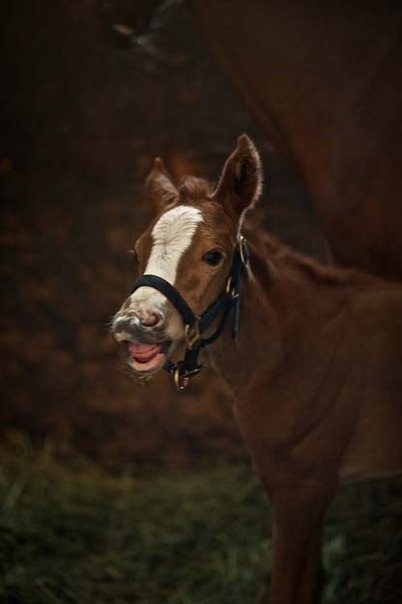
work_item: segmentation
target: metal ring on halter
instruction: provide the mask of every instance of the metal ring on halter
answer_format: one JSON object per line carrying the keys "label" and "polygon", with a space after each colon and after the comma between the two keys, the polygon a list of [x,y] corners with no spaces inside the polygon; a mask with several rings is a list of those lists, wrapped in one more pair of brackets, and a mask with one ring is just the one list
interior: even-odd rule
{"label": "metal ring on halter", "polygon": [[175,369],[173,374],[175,386],[176,386],[177,390],[182,391],[188,386],[189,381],[189,377],[188,377],[181,375],[179,366],[178,365]]}

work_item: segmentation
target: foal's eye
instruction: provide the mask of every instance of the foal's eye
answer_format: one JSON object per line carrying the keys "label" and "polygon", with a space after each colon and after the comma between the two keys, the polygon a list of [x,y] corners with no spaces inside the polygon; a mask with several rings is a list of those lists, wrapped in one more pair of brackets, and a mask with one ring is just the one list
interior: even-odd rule
{"label": "foal's eye", "polygon": [[221,261],[223,257],[223,254],[218,250],[211,250],[207,252],[206,252],[203,257],[203,261],[212,266],[217,266]]}

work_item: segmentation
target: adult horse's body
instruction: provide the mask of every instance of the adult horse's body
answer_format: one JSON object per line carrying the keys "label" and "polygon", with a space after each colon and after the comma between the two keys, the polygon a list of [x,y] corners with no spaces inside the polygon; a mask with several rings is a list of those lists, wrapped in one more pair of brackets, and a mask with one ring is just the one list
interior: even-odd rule
{"label": "adult horse's body", "polygon": [[[324,267],[281,246],[252,227],[252,212],[245,213],[255,202],[261,186],[261,172],[258,154],[248,137],[242,135],[236,149],[225,164],[217,189],[213,191],[206,182],[189,177],[177,190],[159,159],[147,180],[147,193],[156,207],[156,218],[136,243],[140,274],[151,274],[167,282],[182,296],[196,315],[200,315],[225,289],[240,228],[249,241],[251,256],[243,281],[240,327],[237,339],[232,340],[228,326],[210,348],[214,363],[232,391],[239,427],[274,508],[274,556],[271,587],[271,604],[311,604],[314,598],[324,516],[340,482],[400,471],[402,467],[402,443],[400,437],[402,425],[402,286],[355,271]],[[186,338],[183,319],[159,287],[144,286],[140,283],[115,316],[113,330],[116,339],[125,345],[129,364],[139,377],[149,376],[160,370]]]}
{"label": "adult horse's body", "polygon": [[392,278],[402,278],[402,155],[400,149],[402,134],[402,3],[374,1],[333,3],[272,0],[219,0],[192,0],[191,4],[211,47],[252,111],[277,145],[278,151],[285,155],[304,180],[320,222],[338,261]]}

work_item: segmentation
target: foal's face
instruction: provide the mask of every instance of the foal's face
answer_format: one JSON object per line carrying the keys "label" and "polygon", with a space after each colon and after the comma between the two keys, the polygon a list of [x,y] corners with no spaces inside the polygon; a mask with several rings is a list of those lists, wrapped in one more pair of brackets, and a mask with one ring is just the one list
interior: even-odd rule
{"label": "foal's face", "polygon": [[[171,284],[180,292],[195,314],[201,313],[218,295],[222,290],[229,268],[235,234],[220,205],[205,201],[195,205],[178,204],[162,213],[141,236],[135,244],[135,254],[138,260],[139,273],[156,275],[163,278]],[[184,329],[183,321],[177,311],[162,293],[150,287],[141,287],[129,296],[116,316],[114,322],[114,331],[116,339],[127,347],[129,365],[137,372],[155,372],[162,366],[166,358],[183,339]]]}
{"label": "foal's face", "polygon": [[[255,199],[260,183],[260,167],[255,149],[247,137],[240,137],[238,147],[226,163],[218,188],[214,193],[209,193],[207,182],[187,177],[182,186],[177,190],[159,159],[147,180],[146,190],[157,211],[156,216],[148,228],[136,241],[134,249],[138,264],[139,274],[152,274],[163,278],[176,288],[196,315],[201,313],[223,292],[229,271],[242,212]],[[181,316],[163,294],[154,288],[143,286],[135,290],[126,300],[114,318],[112,328],[115,339],[125,347],[129,366],[138,374],[145,376],[157,372],[184,338],[184,325]],[[255,182],[250,189],[250,179]],[[239,192],[243,194],[244,199],[240,199]]]}

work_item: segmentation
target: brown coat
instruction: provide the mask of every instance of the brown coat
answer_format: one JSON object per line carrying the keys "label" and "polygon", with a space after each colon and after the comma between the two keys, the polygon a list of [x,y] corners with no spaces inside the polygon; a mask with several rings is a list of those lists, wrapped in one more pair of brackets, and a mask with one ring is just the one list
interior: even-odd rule
{"label": "brown coat", "polygon": [[[245,275],[241,304],[240,332],[234,341],[227,330],[211,347],[212,360],[231,390],[238,423],[248,449],[273,505],[274,515],[274,548],[270,604],[312,604],[316,591],[316,579],[325,514],[340,482],[398,472],[402,466],[402,285],[355,270],[329,267],[290,251],[255,229],[246,211],[251,209],[261,189],[261,168],[258,153],[248,137],[243,135],[225,165],[215,192],[204,182],[188,177],[178,190],[159,160],[147,180],[147,192],[157,211],[156,219],[135,244],[141,272],[149,272],[146,267],[156,248],[159,260],[153,265],[158,271],[170,254],[176,258],[174,286],[197,315],[224,291],[239,228],[249,241],[252,256]],[[174,307],[152,288],[134,291],[116,315],[113,325],[116,339],[126,346],[130,366],[144,378],[159,370],[184,339],[183,321]],[[184,240],[188,242],[179,257],[177,253]],[[180,215],[188,217],[180,224]],[[217,261],[209,262],[211,254]]]}

